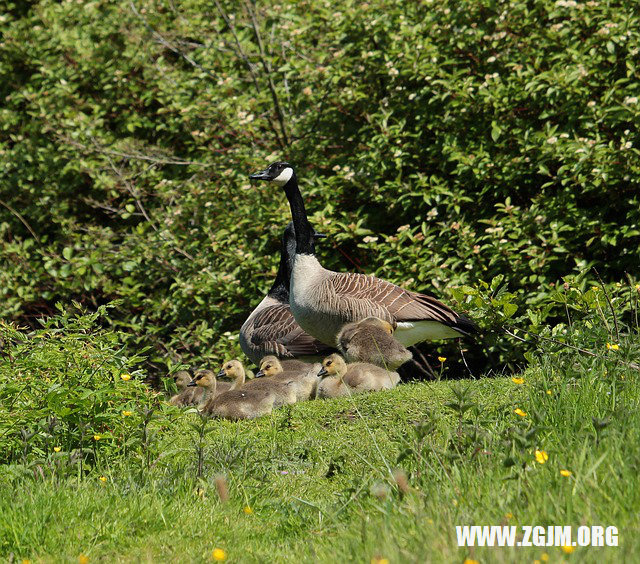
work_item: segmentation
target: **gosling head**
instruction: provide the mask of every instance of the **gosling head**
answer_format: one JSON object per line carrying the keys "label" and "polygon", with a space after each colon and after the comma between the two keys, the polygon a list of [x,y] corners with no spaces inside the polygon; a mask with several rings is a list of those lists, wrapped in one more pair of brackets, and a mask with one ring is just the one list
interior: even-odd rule
{"label": "gosling head", "polygon": [[334,353],[324,359],[322,363],[322,367],[318,374],[321,378],[329,376],[335,376],[342,377],[346,371],[346,364],[343,358],[339,355]]}
{"label": "gosling head", "polygon": [[379,327],[390,335],[394,335],[393,334],[397,325],[381,319],[374,317],[369,317],[357,323],[360,325],[366,325],[374,327]]}
{"label": "gosling head", "polygon": [[245,372],[242,363],[238,360],[234,359],[234,360],[227,361],[224,363],[217,376],[222,378],[233,379],[245,376]]}
{"label": "gosling head", "polygon": [[188,386],[192,379],[190,375],[187,371],[182,370],[177,372],[173,376],[173,380],[180,391],[184,390]]}
{"label": "gosling head", "polygon": [[205,388],[210,388],[215,383],[216,377],[214,372],[210,370],[200,370],[195,373],[194,379],[187,385],[191,387],[195,386],[199,386]]}
{"label": "gosling head", "polygon": [[255,375],[256,378],[261,377],[269,377],[274,376],[283,372],[283,368],[281,363],[277,357],[269,355],[263,358],[260,364],[260,369]]}
{"label": "gosling head", "polygon": [[291,179],[295,177],[295,172],[293,168],[288,162],[278,161],[271,164],[264,170],[250,175],[249,179],[272,182],[278,186],[281,187],[285,186]]}

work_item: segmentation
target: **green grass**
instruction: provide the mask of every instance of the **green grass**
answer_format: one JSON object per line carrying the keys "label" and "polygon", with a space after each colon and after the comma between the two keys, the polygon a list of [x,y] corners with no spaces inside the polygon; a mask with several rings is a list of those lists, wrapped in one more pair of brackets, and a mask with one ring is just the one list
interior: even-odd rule
{"label": "green grass", "polygon": [[[82,553],[94,561],[209,561],[216,546],[226,550],[229,562],[302,561],[368,561],[377,554],[395,562],[461,562],[468,556],[484,562],[534,561],[547,551],[552,561],[609,562],[633,561],[640,547],[637,513],[640,501],[636,480],[640,470],[640,422],[638,373],[606,361],[567,356],[551,356],[523,374],[524,385],[503,376],[456,382],[409,383],[392,391],[338,400],[310,402],[277,411],[272,416],[249,422],[208,421],[203,441],[203,478],[197,478],[199,416],[170,410],[153,421],[149,449],[133,449],[129,456],[102,460],[85,478],[57,477],[49,470],[64,453],[52,453],[40,467],[6,466],[0,482],[0,553],[34,561],[73,561]],[[455,533],[456,524],[508,524],[520,525],[615,525],[619,528],[619,548],[579,548],[570,556],[555,548],[457,548]],[[215,488],[215,476],[225,475],[231,498],[222,504]],[[411,492],[399,491],[392,472],[400,467],[407,473]],[[549,453],[544,466],[533,460],[536,447]],[[522,418],[512,411],[518,406],[528,414]],[[570,469],[572,477],[561,477],[560,469]],[[254,514],[242,511],[248,505]]]}

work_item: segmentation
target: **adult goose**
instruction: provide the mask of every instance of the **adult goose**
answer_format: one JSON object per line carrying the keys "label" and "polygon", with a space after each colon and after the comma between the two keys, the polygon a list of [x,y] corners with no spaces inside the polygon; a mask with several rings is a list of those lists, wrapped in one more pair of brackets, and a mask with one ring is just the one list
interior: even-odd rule
{"label": "adult goose", "polygon": [[354,273],[339,273],[324,269],[316,258],[313,229],[308,220],[294,169],[287,162],[275,162],[263,171],[251,175],[250,179],[272,182],[283,189],[289,202],[295,231],[296,246],[291,275],[289,303],[294,317],[303,330],[324,343],[336,347],[338,333],[345,324],[373,317],[392,323],[396,326],[395,338],[406,347],[422,341],[455,338],[476,331],[473,323],[430,296],[406,290],[392,283],[370,276]]}
{"label": "adult goose", "polygon": [[[265,297],[249,316],[240,329],[239,341],[244,354],[258,366],[264,356],[271,355],[286,358],[323,356],[330,353],[330,348],[304,331],[295,320],[289,305],[289,284],[296,243],[293,224],[291,221],[285,229],[282,238],[279,269],[274,283]],[[311,228],[311,238],[325,237]],[[296,361],[303,365],[302,361]]]}

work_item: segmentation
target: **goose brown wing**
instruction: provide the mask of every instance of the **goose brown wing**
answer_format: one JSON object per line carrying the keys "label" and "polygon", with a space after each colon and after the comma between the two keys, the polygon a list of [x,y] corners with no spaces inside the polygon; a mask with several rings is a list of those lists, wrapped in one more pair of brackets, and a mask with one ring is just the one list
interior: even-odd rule
{"label": "goose brown wing", "polygon": [[402,322],[430,320],[453,326],[463,319],[451,309],[434,298],[426,295],[409,291],[389,282],[374,277],[361,274],[345,273],[335,273],[330,279],[335,294],[341,299],[346,301],[350,310],[360,312],[369,310],[373,314],[389,321]]}
{"label": "goose brown wing", "polygon": [[319,341],[304,331],[295,320],[288,304],[281,304],[264,308],[254,319],[251,340],[252,345],[260,348],[265,355],[272,354],[285,358],[309,355],[320,355],[332,350],[330,347]]}

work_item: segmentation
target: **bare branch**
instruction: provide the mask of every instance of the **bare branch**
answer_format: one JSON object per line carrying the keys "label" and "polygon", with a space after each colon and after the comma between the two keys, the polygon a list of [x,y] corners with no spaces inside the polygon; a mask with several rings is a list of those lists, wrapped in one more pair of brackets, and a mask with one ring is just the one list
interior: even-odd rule
{"label": "bare branch", "polygon": [[216,76],[212,72],[201,65],[184,52],[173,45],[151,26],[136,8],[132,0],[130,0],[129,4],[133,12],[160,43],[168,49],[181,57],[194,67],[197,68],[206,74],[211,78],[216,79]]}
{"label": "bare branch", "polygon": [[269,88],[272,98],[281,130],[282,136],[285,146],[290,144],[286,130],[284,114],[276,91],[272,76],[272,69],[266,55],[263,44],[253,6],[250,0],[245,0],[245,4],[250,16],[254,32],[260,52],[261,61],[266,74]]}
{"label": "bare branch", "polygon": [[30,233],[39,245],[40,244],[40,240],[38,236],[23,216],[18,212],[14,208],[4,201],[0,199],[0,204],[10,211],[14,215],[17,217]]}
{"label": "bare branch", "polygon": [[[249,59],[248,55],[244,52],[232,21],[224,11],[218,1],[219,0],[214,0],[217,9],[219,13],[224,20],[232,35],[236,46],[236,55],[244,61],[248,68],[253,84],[258,94],[261,90],[253,63]],[[277,130],[269,118],[268,122],[276,138],[278,144],[284,149],[288,143],[288,142],[282,140]]]}
{"label": "bare branch", "polygon": [[95,138],[90,138],[94,146],[91,147],[66,136],[58,135],[58,138],[64,141],[70,145],[90,153],[96,153],[106,155],[110,155],[125,158],[131,160],[141,160],[163,165],[175,165],[186,166],[190,165],[204,167],[210,167],[212,164],[193,161],[174,159],[135,152],[136,153],[126,153],[107,148],[106,146],[100,144]]}

